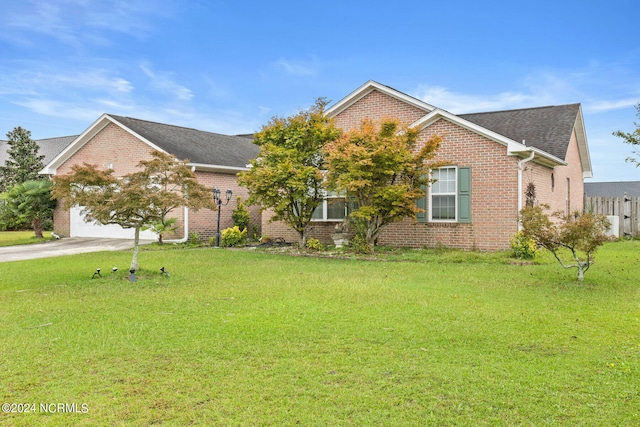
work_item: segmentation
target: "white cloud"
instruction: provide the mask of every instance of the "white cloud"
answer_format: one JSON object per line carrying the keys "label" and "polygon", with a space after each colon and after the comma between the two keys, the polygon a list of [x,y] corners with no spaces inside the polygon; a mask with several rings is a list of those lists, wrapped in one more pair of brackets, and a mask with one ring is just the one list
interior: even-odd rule
{"label": "white cloud", "polygon": [[149,79],[152,87],[171,94],[182,101],[190,101],[194,96],[193,92],[188,88],[177,83],[172,79],[172,75],[169,73],[157,73],[152,70],[148,64],[141,64],[140,68]]}
{"label": "white cloud", "polygon": [[633,107],[640,102],[640,95],[636,96],[638,97],[616,100],[605,100],[595,101],[587,104],[585,108],[586,111],[593,113],[603,112],[628,108]]}
{"label": "white cloud", "polygon": [[259,106],[258,108],[259,114],[258,112],[259,116],[263,117],[269,114],[272,110],[271,108],[262,106]]}
{"label": "white cloud", "polygon": [[[80,90],[93,92],[105,92],[109,94],[127,94],[133,91],[134,87],[131,82],[121,77],[112,75],[110,71],[103,69],[76,69],[71,74],[59,71],[46,72],[42,71],[14,73],[10,68],[5,68],[0,79],[0,93],[11,94],[20,94],[34,96],[45,93],[56,94],[61,97],[68,97],[70,93]],[[32,64],[33,70],[47,68],[41,64]]]}
{"label": "white cloud", "polygon": [[95,120],[103,112],[84,105],[80,105],[71,102],[57,101],[49,99],[35,99],[27,99],[14,102],[14,104],[22,106],[40,114],[52,117],[58,117],[67,119],[71,117],[71,118],[83,120]]}
{"label": "white cloud", "polygon": [[[469,93],[457,92],[441,86],[420,85],[410,94],[436,107],[444,109],[456,114],[525,108],[573,103],[581,103],[585,112],[596,113],[627,108],[637,104],[640,99],[640,90],[636,97],[630,97],[627,88],[600,87],[600,80],[598,75],[607,70],[598,70],[598,73],[587,70],[563,74],[546,71],[528,74],[515,84],[515,90],[493,93]],[[620,94],[619,100],[615,98],[615,94]],[[605,96],[599,97],[600,93]]]}
{"label": "white cloud", "polygon": [[528,106],[534,106],[536,101],[533,96],[516,92],[505,92],[494,95],[484,96],[452,92],[446,88],[438,86],[431,86],[420,85],[413,93],[414,96],[438,108],[441,108],[456,114],[484,111],[490,111],[520,108]]}
{"label": "white cloud", "polygon": [[85,71],[81,71],[73,75],[45,75],[45,80],[54,82],[55,83],[72,87],[83,88],[109,92],[126,93],[130,93],[133,89],[133,84],[127,80],[122,78],[109,76],[107,70],[89,70]]}
{"label": "white cloud", "polygon": [[153,29],[151,22],[155,17],[162,16],[170,19],[175,6],[173,1],[165,0],[161,2],[150,0],[60,0],[56,1],[38,0],[21,0],[5,6],[0,18],[0,38],[15,44],[26,46],[38,45],[38,41],[29,39],[29,34],[42,34],[63,44],[79,48],[86,45],[111,45],[109,34],[114,32],[136,37],[146,37]]}
{"label": "white cloud", "polygon": [[317,64],[314,58],[309,61],[293,60],[282,58],[274,63],[274,68],[284,71],[287,75],[299,77],[314,77],[317,73]]}

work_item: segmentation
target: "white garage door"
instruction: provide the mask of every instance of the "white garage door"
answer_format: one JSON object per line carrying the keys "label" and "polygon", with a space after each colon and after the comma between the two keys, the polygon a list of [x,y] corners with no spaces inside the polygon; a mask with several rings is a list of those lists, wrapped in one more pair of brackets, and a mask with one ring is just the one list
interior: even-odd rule
{"label": "white garage door", "polygon": [[[70,237],[84,237],[111,238],[134,239],[134,228],[127,229],[123,228],[118,225],[103,225],[98,223],[85,221],[82,211],[82,207],[73,207],[70,211]],[[140,231],[140,240],[157,240],[157,235],[151,231]]]}

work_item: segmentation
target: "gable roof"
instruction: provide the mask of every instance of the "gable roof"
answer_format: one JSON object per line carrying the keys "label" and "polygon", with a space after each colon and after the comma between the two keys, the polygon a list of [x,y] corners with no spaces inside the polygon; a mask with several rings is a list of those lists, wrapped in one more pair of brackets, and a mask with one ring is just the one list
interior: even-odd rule
{"label": "gable roof", "polygon": [[[77,135],[67,136],[34,140],[39,147],[38,153],[44,156],[43,162],[45,165],[58,155],[64,148],[77,138]],[[0,165],[5,165],[5,163],[10,157],[8,153],[9,146],[8,141],[0,140]]]}
{"label": "gable roof", "polygon": [[172,154],[182,160],[188,159],[190,165],[200,169],[233,172],[246,170],[248,163],[259,153],[259,148],[252,143],[252,139],[242,136],[231,136],[197,130],[190,128],[170,125],[116,115],[104,114],[79,136],[46,166],[42,173],[47,174],[55,174],[55,170],[110,123],[115,124],[150,146],[154,149]]}
{"label": "gable roof", "polygon": [[524,145],[535,147],[561,159],[565,159],[569,144],[580,108],[580,104],[570,104],[568,105],[539,107],[533,108],[457,115],[460,117],[505,136],[518,142],[522,141]]}
{"label": "gable roof", "polygon": [[424,110],[425,114],[435,109],[435,107],[425,102],[390,87],[371,80],[369,80],[358,88],[329,108],[324,112],[330,117],[335,116],[349,107],[375,90],[378,90],[394,98],[398,99],[415,107]]}
{"label": "gable roof", "polygon": [[640,181],[619,181],[617,182],[601,182],[585,183],[584,185],[585,197],[623,197],[625,194],[630,197],[640,197]]}
{"label": "gable roof", "polygon": [[189,159],[191,164],[210,165],[234,167],[244,169],[247,165],[259,152],[259,148],[248,138],[240,136],[231,136],[188,128],[113,115],[108,115],[113,119],[146,140],[156,145],[166,152],[173,154],[180,159]]}
{"label": "gable roof", "polygon": [[410,125],[425,127],[442,118],[475,132],[506,146],[509,155],[527,157],[531,152],[535,153],[535,161],[549,166],[566,165],[565,159],[571,138],[575,130],[583,175],[588,178],[593,175],[580,104],[574,104],[480,113],[455,115],[384,85],[370,80],[325,111],[332,118],[371,92],[376,90],[412,105],[425,111],[425,116]]}

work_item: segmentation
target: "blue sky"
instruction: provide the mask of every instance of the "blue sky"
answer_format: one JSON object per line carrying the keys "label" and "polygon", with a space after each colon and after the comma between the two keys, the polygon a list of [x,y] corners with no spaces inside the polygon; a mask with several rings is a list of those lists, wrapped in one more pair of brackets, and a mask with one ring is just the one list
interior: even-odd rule
{"label": "blue sky", "polygon": [[640,101],[640,45],[636,30],[640,4],[637,0],[476,1],[436,2],[398,0],[394,2],[331,0],[324,1],[120,0],[0,0],[0,137],[18,125],[30,130],[34,139],[79,134],[105,112],[234,135],[258,130],[274,116],[287,116],[311,105],[318,96],[338,101],[371,78],[455,114],[573,103],[582,103],[595,181],[640,180],[640,169],[624,162],[633,148],[610,134],[616,130],[632,131],[637,118],[634,106]]}

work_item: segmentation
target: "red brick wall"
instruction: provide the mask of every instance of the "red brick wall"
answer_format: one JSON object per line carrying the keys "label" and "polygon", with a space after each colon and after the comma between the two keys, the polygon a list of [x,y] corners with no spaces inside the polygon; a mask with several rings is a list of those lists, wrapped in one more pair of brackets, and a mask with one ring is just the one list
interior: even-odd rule
{"label": "red brick wall", "polygon": [[[121,176],[138,170],[136,166],[140,160],[150,160],[153,149],[147,144],[141,141],[115,124],[111,123],[101,130],[57,169],[56,174],[63,175],[71,172],[71,167],[75,164],[81,164],[86,163],[95,165],[100,169],[108,169],[111,165],[115,176]],[[59,202],[54,213],[54,231],[64,237],[69,236],[70,232],[69,225],[69,211],[61,209]]]}
{"label": "red brick wall", "polygon": [[63,209],[61,201],[57,201],[57,203],[53,213],[54,218],[53,231],[57,234],[62,237],[70,237],[70,211]]}
{"label": "red brick wall", "polygon": [[107,170],[111,164],[115,176],[121,176],[139,170],[136,166],[140,160],[151,160],[152,147],[132,135],[117,125],[110,123],[98,133],[58,168],[56,174],[61,175],[69,173],[72,165],[77,164],[87,163],[95,165],[100,169]]}
{"label": "red brick wall", "polygon": [[[411,123],[424,116],[427,112],[398,99],[374,90],[334,117],[337,127],[347,130],[359,126],[363,119],[368,118],[377,121],[383,117],[395,117],[406,123]],[[283,223],[270,221],[272,211],[265,211],[262,220],[262,227],[263,235],[273,238],[281,237],[290,242],[298,242],[298,233]],[[337,222],[319,222],[313,221],[307,234],[311,238],[316,238],[326,244],[332,244],[330,237]]]}
{"label": "red brick wall", "polygon": [[[430,247],[442,246],[465,249],[496,250],[508,249],[510,240],[518,229],[518,157],[508,155],[507,147],[446,120],[442,119],[421,130],[420,141],[425,142],[432,134],[439,134],[443,139],[437,159],[449,161],[451,165],[471,168],[471,223],[419,223],[409,218],[390,225],[380,234],[379,243],[387,246]],[[529,162],[522,178],[523,204],[527,183],[531,180],[536,183],[538,200],[542,203],[549,203],[556,209],[565,208],[566,178],[570,178],[571,188],[571,210],[582,209],[583,197],[583,183],[576,139],[574,134],[566,159],[570,166],[550,168]],[[357,127],[363,118],[378,120],[384,117],[397,117],[407,123],[411,123],[425,115],[424,111],[377,91],[373,91],[336,116],[335,120],[338,127],[345,129]],[[263,220],[263,233],[272,237],[283,237],[290,241],[297,241],[297,233],[283,224],[269,222],[270,215],[266,211]],[[331,243],[329,236],[333,230],[335,223],[313,223],[309,236],[318,238],[325,243]],[[551,173],[554,177],[555,189],[551,190]]]}
{"label": "red brick wall", "polygon": [[337,127],[347,130],[359,126],[363,119],[368,118],[374,120],[378,120],[384,117],[392,117],[397,118],[404,123],[408,124],[412,123],[427,114],[428,112],[418,108],[398,99],[374,90],[356,102],[347,109],[341,112],[334,118]]}
{"label": "red brick wall", "polygon": [[[299,235],[294,229],[279,221],[270,222],[270,220],[273,214],[273,210],[264,210],[262,217],[262,236],[272,238],[270,239],[282,238],[289,242],[297,243],[299,240]],[[335,227],[338,222],[330,221],[312,221],[307,231],[308,238],[315,238],[326,244],[333,244],[330,236],[333,232]]]}
{"label": "red brick wall", "polygon": [[[441,245],[447,247],[467,249],[495,250],[508,248],[510,239],[517,230],[517,158],[508,156],[506,147],[448,121],[441,119],[422,130],[419,140],[423,143],[433,134],[439,134],[443,139],[437,160],[446,160],[453,165],[461,167],[471,167],[472,187],[472,220],[470,224],[447,223],[419,223],[411,219],[391,224],[382,232],[378,240],[379,244],[391,246],[422,247],[435,247]],[[343,129],[355,128],[365,116],[375,121],[385,117],[398,117],[408,123],[413,122],[426,114],[424,111],[377,91],[373,91],[336,116],[336,124]],[[263,220],[263,233],[273,237],[281,236],[296,242],[297,234],[280,223],[270,223],[266,214]],[[317,237],[325,243],[331,243],[329,236],[336,223],[314,223],[309,237]]]}
{"label": "red brick wall", "polygon": [[[116,176],[122,176],[138,170],[137,165],[140,160],[150,160],[153,148],[113,123],[110,123],[81,148],[56,171],[60,175],[71,172],[71,165],[86,163],[97,165],[101,169],[108,169],[111,164]],[[233,197],[228,206],[223,206],[221,213],[221,229],[232,226],[231,212],[237,207],[237,196],[241,196],[245,201],[248,196],[247,190],[238,186],[235,174],[206,172],[197,171],[196,175],[199,181],[211,189],[214,185],[225,191],[229,187],[233,192]],[[202,209],[197,212],[190,210],[188,232],[197,232],[202,240],[206,240],[210,237],[215,236],[217,221],[217,213],[208,209]],[[69,211],[61,208],[59,203],[54,213],[54,230],[62,236],[69,236]],[[164,239],[182,238],[184,234],[184,208],[178,208],[170,215],[178,218],[179,228],[173,233]],[[255,207],[250,207],[251,216],[251,222],[259,231],[261,223],[259,209]]]}
{"label": "red brick wall", "polygon": [[[525,164],[525,169],[523,173],[523,207],[526,199],[524,193],[529,182],[534,182],[536,190],[536,204],[546,204],[550,206],[549,212],[561,211],[566,213],[566,200],[569,195],[569,214],[577,211],[582,212],[584,200],[584,186],[579,153],[576,136],[574,131],[567,152],[566,158],[567,166],[558,166],[552,168],[529,162]],[[567,178],[569,178],[569,184],[570,188],[567,195]]]}
{"label": "red brick wall", "polygon": [[[231,189],[233,193],[232,197],[227,205],[222,205],[220,213],[220,231],[233,226],[233,221],[232,216],[233,210],[237,208],[238,197],[241,197],[245,204],[248,197],[248,190],[238,185],[236,175],[211,172],[196,171],[196,175],[199,182],[210,188],[216,187],[220,189],[222,198],[224,203],[226,199],[226,190]],[[195,232],[199,234],[201,240],[207,241],[210,237],[215,237],[217,225],[217,211],[213,211],[206,209],[189,212],[189,232]],[[246,206],[249,210],[251,219],[247,237],[252,237],[255,232],[259,237],[261,230],[261,218],[259,206]]]}
{"label": "red brick wall", "polygon": [[411,219],[406,219],[401,222],[392,224],[379,237],[379,244],[393,246],[426,247],[440,246],[465,249],[495,250],[508,248],[510,239],[517,230],[517,160],[507,155],[506,147],[443,119],[422,130],[420,137],[420,141],[425,141],[435,133],[443,138],[436,160],[444,160],[455,166],[471,168],[471,224],[427,222],[419,223]]}

